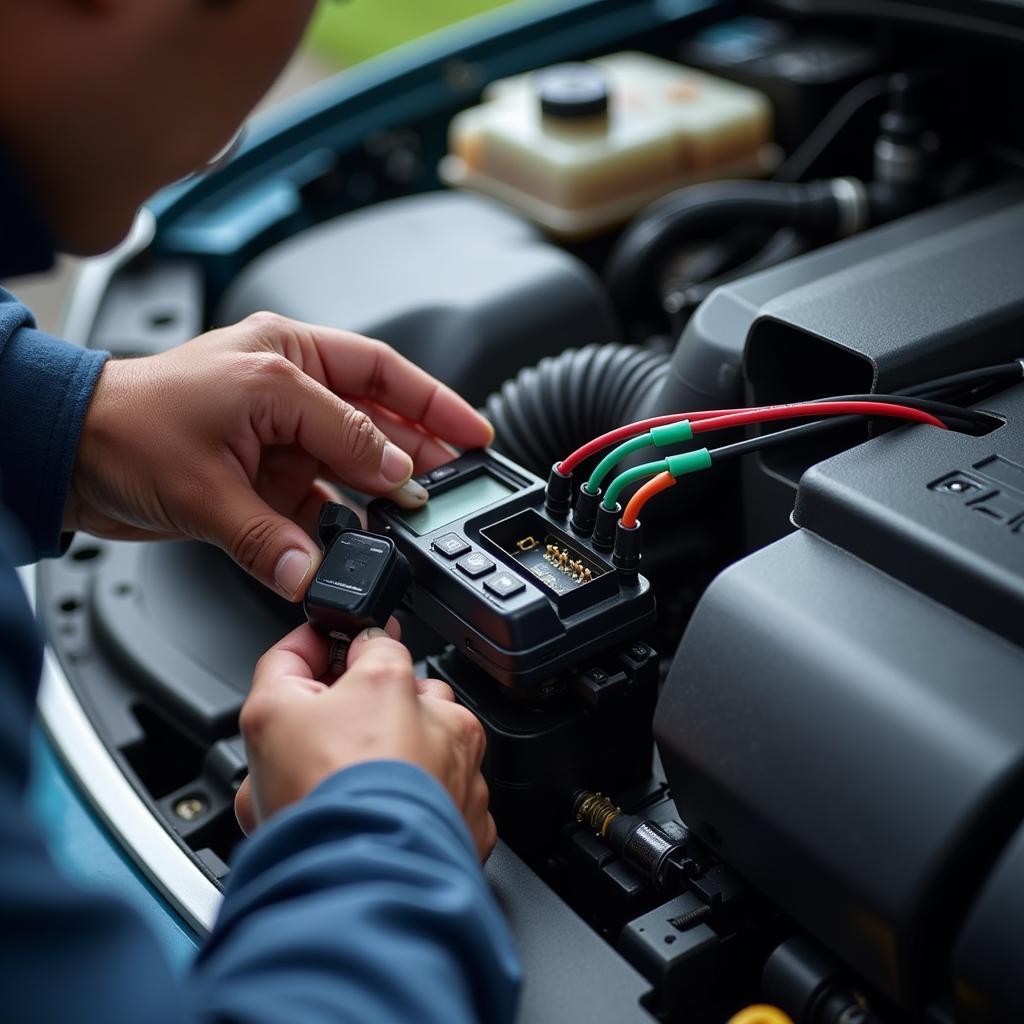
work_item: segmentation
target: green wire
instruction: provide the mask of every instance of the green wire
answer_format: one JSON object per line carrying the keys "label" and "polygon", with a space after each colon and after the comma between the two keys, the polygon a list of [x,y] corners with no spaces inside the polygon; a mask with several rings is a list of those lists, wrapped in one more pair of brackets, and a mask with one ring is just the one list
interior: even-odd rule
{"label": "green wire", "polygon": [[687,419],[679,422],[657,427],[621,443],[605,456],[594,469],[586,484],[586,488],[592,495],[597,494],[604,479],[616,464],[634,452],[651,445],[661,447],[686,442],[692,439],[693,435],[691,424]]}
{"label": "green wire", "polygon": [[640,479],[653,476],[666,471],[675,477],[709,468],[712,464],[711,456],[707,448],[677,454],[656,462],[647,463],[627,470],[620,474],[609,484],[602,503],[603,507],[609,511],[614,511],[619,496],[626,487]]}
{"label": "green wire", "polygon": [[592,495],[597,493],[601,486],[602,482],[615,465],[627,456],[638,450],[653,445],[654,442],[649,432],[643,434],[625,441],[613,449],[600,461],[593,471],[586,484],[587,489]]}
{"label": "green wire", "polygon": [[626,470],[614,478],[608,487],[603,500],[603,506],[610,511],[614,510],[620,493],[633,482],[668,470],[669,466],[667,458],[656,462],[646,463],[636,467]]}

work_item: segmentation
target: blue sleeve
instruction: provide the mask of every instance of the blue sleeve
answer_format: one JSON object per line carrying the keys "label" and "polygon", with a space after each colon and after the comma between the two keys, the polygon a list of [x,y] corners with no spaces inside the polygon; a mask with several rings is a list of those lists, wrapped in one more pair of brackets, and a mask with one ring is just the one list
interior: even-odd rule
{"label": "blue sleeve", "polygon": [[299,805],[273,819],[246,847],[231,872],[222,914],[198,961],[192,999],[202,1020],[269,1024],[286,1020],[312,1024],[342,1022],[384,1024],[458,1024],[475,1021],[504,1024],[514,1019],[520,969],[510,934],[479,867],[471,839],[448,796],[437,783],[416,768],[396,762],[377,762],[353,767],[330,778]]}
{"label": "blue sleeve", "polygon": [[125,903],[72,885],[59,874],[25,805],[30,735],[42,654],[37,629],[9,559],[12,533],[0,508],[0,976],[5,1021],[102,1021],[106,1024],[320,1024],[326,1022],[449,1024],[477,1021],[505,1024],[513,1019],[519,970],[510,935],[481,872],[468,834],[449,798],[437,783],[411,766],[388,761],[356,766],[327,779],[308,799],[277,816],[243,847],[233,870],[220,916],[190,978],[174,978],[147,927]]}
{"label": "blue sleeve", "polygon": [[16,518],[29,543],[28,560],[60,553],[62,520],[82,422],[107,353],[84,349],[50,337],[35,329],[31,313],[11,295],[0,288],[0,486],[5,507]]}
{"label": "blue sleeve", "polygon": [[0,973],[4,1021],[102,1021],[106,1024],[178,1024],[186,1019],[185,1001],[152,936],[127,904],[72,886],[54,867],[38,827],[25,806],[30,740],[42,648],[33,617],[9,559],[17,528],[0,508]]}

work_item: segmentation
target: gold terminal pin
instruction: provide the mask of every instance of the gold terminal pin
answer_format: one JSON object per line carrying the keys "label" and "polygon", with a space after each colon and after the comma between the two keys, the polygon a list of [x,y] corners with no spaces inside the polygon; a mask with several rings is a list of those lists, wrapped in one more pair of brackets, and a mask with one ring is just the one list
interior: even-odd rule
{"label": "gold terminal pin", "polygon": [[538,546],[538,541],[531,535],[517,541],[516,546],[519,551],[524,553],[532,550]]}

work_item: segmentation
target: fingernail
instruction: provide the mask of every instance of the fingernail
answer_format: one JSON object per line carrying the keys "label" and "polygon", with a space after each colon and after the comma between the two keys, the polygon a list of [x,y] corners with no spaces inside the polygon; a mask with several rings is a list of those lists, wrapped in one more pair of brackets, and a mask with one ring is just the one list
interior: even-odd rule
{"label": "fingernail", "polygon": [[361,641],[366,641],[383,638],[386,638],[388,635],[385,630],[377,627],[371,627],[364,630],[357,638]]}
{"label": "fingernail", "polygon": [[410,479],[388,497],[402,508],[416,508],[425,504],[428,499],[428,493],[416,480]]}
{"label": "fingernail", "polygon": [[407,480],[413,472],[413,464],[409,455],[397,446],[389,442],[385,445],[381,468],[381,474],[387,481],[398,484]]}
{"label": "fingernail", "polygon": [[274,572],[274,581],[279,590],[289,598],[293,598],[298,593],[312,566],[312,556],[307,552],[300,549],[290,549],[281,556],[276,565]]}

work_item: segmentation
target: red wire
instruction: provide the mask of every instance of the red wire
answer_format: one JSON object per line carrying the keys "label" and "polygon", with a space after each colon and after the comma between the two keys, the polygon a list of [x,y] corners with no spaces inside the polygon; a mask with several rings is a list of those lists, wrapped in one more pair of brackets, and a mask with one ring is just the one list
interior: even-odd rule
{"label": "red wire", "polygon": [[[864,412],[907,419],[945,428],[945,423],[930,414],[891,403],[853,402],[819,402],[740,409],[710,410],[662,415],[638,421],[604,433],[577,449],[558,465],[559,472],[569,474],[585,459],[603,449],[658,426],[674,423],[687,419],[693,423],[695,433],[748,423],[763,422],[774,419],[857,413]],[[714,426],[704,425],[714,420]],[[834,411],[843,406],[841,413]],[[738,421],[734,417],[747,417]]]}
{"label": "red wire", "polygon": [[823,415],[829,416],[850,414],[884,416],[914,421],[947,429],[946,425],[935,416],[922,410],[892,403],[879,402],[838,401],[834,402],[805,403],[787,406],[769,407],[753,410],[734,411],[728,414],[702,418],[693,424],[694,434],[744,425],[784,419]]}
{"label": "red wire", "polygon": [[627,504],[621,520],[622,525],[627,528],[633,528],[637,523],[639,513],[645,504],[657,494],[675,485],[676,479],[667,471],[658,474],[639,488]]}
{"label": "red wire", "polygon": [[609,431],[595,438],[576,450],[559,464],[559,471],[565,474],[570,473],[585,459],[611,445],[628,439],[638,434],[658,426],[667,425],[688,419],[692,422],[699,420],[733,413],[742,410],[728,409],[699,412],[667,414],[638,421]]}

